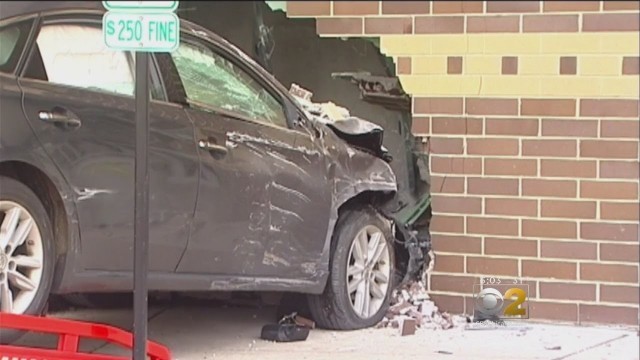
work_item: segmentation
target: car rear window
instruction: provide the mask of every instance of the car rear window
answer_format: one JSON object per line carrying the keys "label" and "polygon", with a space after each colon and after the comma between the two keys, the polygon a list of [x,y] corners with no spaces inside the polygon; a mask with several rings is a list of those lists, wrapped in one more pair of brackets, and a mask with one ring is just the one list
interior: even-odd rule
{"label": "car rear window", "polygon": [[0,28],[0,71],[10,73],[14,71],[24,47],[31,25],[31,20],[5,26]]}

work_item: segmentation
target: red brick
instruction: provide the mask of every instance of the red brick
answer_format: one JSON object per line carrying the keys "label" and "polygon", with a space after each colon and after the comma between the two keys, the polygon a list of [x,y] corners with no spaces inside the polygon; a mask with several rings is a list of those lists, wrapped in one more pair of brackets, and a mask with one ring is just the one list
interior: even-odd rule
{"label": "red brick", "polygon": [[596,260],[598,251],[596,243],[584,243],[576,241],[566,241],[562,242],[554,241],[540,241],[540,248],[541,252],[540,257],[546,259],[558,258],[565,259],[581,259]]}
{"label": "red brick", "polygon": [[521,115],[558,116],[575,116],[576,108],[574,99],[521,99]]}
{"label": "red brick", "polygon": [[522,140],[522,155],[525,156],[548,157],[575,157],[577,154],[577,142],[574,140],[566,140],[547,139],[543,140]]}
{"label": "red brick", "polygon": [[600,5],[600,1],[544,1],[544,12],[571,12],[594,11],[599,11]]}
{"label": "red brick", "polygon": [[600,259],[607,261],[614,261],[629,262],[638,263],[639,259],[639,248],[637,244],[633,245],[618,244],[600,243]]}
{"label": "red brick", "polygon": [[434,232],[462,233],[464,230],[464,218],[461,216],[454,216],[436,214],[431,221],[430,230]]}
{"label": "red brick", "polygon": [[527,237],[540,237],[545,238],[568,239],[577,239],[577,225],[575,222],[567,221],[541,220],[530,220],[522,219],[522,236]]}
{"label": "red brick", "polygon": [[379,14],[379,1],[333,1],[333,15],[375,15]]}
{"label": "red brick", "polygon": [[421,134],[430,134],[430,118],[426,117],[414,116],[412,120],[412,128],[411,130],[412,134],[416,135]]}
{"label": "red brick", "polygon": [[436,254],[434,261],[434,271],[439,272],[455,272],[462,273],[464,270],[464,257],[462,256],[450,255]]}
{"label": "red brick", "polygon": [[433,14],[454,13],[483,13],[483,1],[433,1]]}
{"label": "red brick", "polygon": [[462,114],[463,110],[463,99],[459,98],[419,98],[414,98],[414,113],[419,114]]}
{"label": "red brick", "polygon": [[411,17],[386,17],[384,18],[365,18],[365,34],[413,34],[413,21]]}
{"label": "red brick", "polygon": [[397,67],[397,73],[400,74],[411,74],[412,72],[412,58],[410,57],[400,57],[398,58]]}
{"label": "red brick", "polygon": [[432,117],[433,134],[451,134],[466,135],[468,134],[479,135],[483,133],[483,118],[463,117]]}
{"label": "red brick", "polygon": [[481,238],[477,237],[434,234],[432,237],[432,248],[437,252],[473,253],[479,254],[481,251]]}
{"label": "red brick", "polygon": [[581,219],[595,219],[596,215],[596,201],[575,201],[553,200],[541,200],[541,213],[542,217],[561,218],[566,218],[570,219],[574,218]]}
{"label": "red brick", "polygon": [[518,220],[514,219],[479,217],[473,217],[469,216],[467,219],[467,233],[474,234],[479,234],[517,236],[518,234]]}
{"label": "red brick", "polygon": [[603,10],[607,11],[612,10],[639,10],[640,8],[640,3],[637,1],[617,1],[607,0],[603,2]]}
{"label": "red brick", "polygon": [[560,303],[537,301],[531,301],[529,306],[530,308],[530,318],[537,319],[547,319],[557,321],[577,322],[578,319],[577,314],[577,304]]}
{"label": "red brick", "polygon": [[625,56],[623,59],[623,68],[622,73],[625,75],[638,75],[640,72],[640,57],[636,56],[630,57],[632,56]]}
{"label": "red brick", "polygon": [[430,289],[437,291],[442,291],[464,293],[471,293],[473,290],[473,285],[477,283],[477,277],[465,276],[458,276],[436,275],[435,274],[430,276]]}
{"label": "red brick", "polygon": [[531,240],[495,238],[486,237],[484,241],[485,243],[484,248],[485,254],[490,255],[526,256],[536,257],[538,253],[537,241]]}
{"label": "red brick", "polygon": [[522,179],[522,194],[525,196],[558,197],[567,198],[575,198],[577,194],[577,185],[576,181],[568,180],[554,180],[532,179]]}
{"label": "red brick", "polygon": [[604,220],[627,220],[636,221],[640,220],[639,210],[639,205],[637,201],[635,202],[622,203],[618,202],[600,202],[600,218]]}
{"label": "red brick", "polygon": [[580,143],[580,157],[587,157],[617,159],[638,159],[638,141],[606,140],[582,140]]}
{"label": "red brick", "polygon": [[430,169],[432,173],[455,174],[473,174],[478,175],[482,174],[482,159],[478,158],[474,158],[460,157],[456,158],[450,157],[442,157],[433,155],[430,160]]}
{"label": "red brick", "polygon": [[486,158],[484,161],[484,175],[494,175],[533,176],[537,175],[537,160],[533,159],[498,159]]}
{"label": "red brick", "polygon": [[540,3],[536,1],[486,1],[486,11],[489,13],[506,13],[508,12],[519,13],[540,12]]}
{"label": "red brick", "polygon": [[415,34],[424,34],[445,33],[449,34],[456,33],[463,33],[464,29],[464,18],[461,16],[446,16],[442,17],[422,16],[415,16]]}
{"label": "red brick", "polygon": [[637,119],[635,120],[601,120],[601,130],[600,135],[601,137],[624,138],[631,138],[638,139],[640,132],[640,125]]}
{"label": "red brick", "polygon": [[430,2],[424,1],[382,1],[381,4],[382,14],[405,14],[409,15],[420,14],[428,14],[430,10]]}
{"label": "red brick", "polygon": [[439,195],[433,195],[432,200],[432,207],[434,212],[441,213],[466,214],[480,214],[482,211],[482,198],[477,198],[464,196],[464,197],[445,196]]}
{"label": "red brick", "polygon": [[595,178],[597,169],[597,161],[567,160],[561,160],[541,159],[541,169],[540,174],[544,177],[560,177],[583,178]]}
{"label": "red brick", "polygon": [[464,312],[464,305],[465,298],[462,296],[458,296],[435,294],[429,294],[430,297],[438,308],[439,310],[448,312],[452,314],[460,314]]}
{"label": "red brick", "polygon": [[632,179],[638,179],[640,171],[640,169],[638,161],[600,161],[600,172],[599,176],[602,178],[609,178]]}
{"label": "red brick", "polygon": [[613,302],[624,303],[639,304],[639,296],[640,292],[638,286],[623,286],[600,284],[600,300],[604,302]]}
{"label": "red brick", "polygon": [[447,74],[462,74],[463,64],[463,58],[460,56],[450,56],[448,57],[447,58]]}
{"label": "red brick", "polygon": [[519,144],[517,139],[484,138],[478,139],[467,139],[467,153],[470,155],[518,155],[519,149]]}
{"label": "red brick", "polygon": [[536,119],[519,118],[511,119],[506,119],[486,118],[486,135],[513,135],[534,136],[538,135],[538,120]]}
{"label": "red brick", "polygon": [[580,322],[583,323],[596,323],[600,324],[604,323],[633,325],[637,326],[638,322],[638,308],[628,307],[619,307],[602,305],[580,304],[579,310]]}
{"label": "red brick", "polygon": [[520,24],[520,17],[515,15],[513,16],[471,16],[467,17],[467,33],[486,33],[490,32],[511,33],[515,33],[519,32]]}
{"label": "red brick", "polygon": [[485,198],[485,213],[488,214],[500,215],[517,216],[537,216],[537,200],[519,199],[493,198]]}
{"label": "red brick", "polygon": [[429,145],[431,150],[434,154],[463,154],[463,138],[451,138],[435,137],[431,137]]}
{"label": "red brick", "polygon": [[363,27],[361,18],[320,18],[316,20],[316,29],[318,34],[354,34],[361,35],[363,32],[362,26]]}
{"label": "red brick", "polygon": [[530,16],[524,16],[523,21],[523,32],[577,32],[579,28],[579,15],[532,15]]}
{"label": "red brick", "polygon": [[502,59],[502,63],[501,74],[504,75],[516,75],[518,72],[518,57],[514,56],[503,56]]}
{"label": "red brick", "polygon": [[631,200],[638,199],[638,184],[630,182],[598,181],[581,181],[581,188],[580,195],[582,198],[601,199],[612,199]]}
{"label": "red brick", "polygon": [[638,100],[610,99],[580,99],[580,116],[591,117],[625,117],[638,118],[638,112],[639,102]]}
{"label": "red brick", "polygon": [[540,290],[539,298],[550,299],[592,301],[596,301],[596,285],[590,284],[580,284],[556,282],[540,282],[539,286]]}
{"label": "red brick", "polygon": [[466,98],[466,113],[474,115],[518,115],[518,100],[514,99],[477,98]]}
{"label": "red brick", "polygon": [[448,176],[444,177],[440,176],[433,176],[432,174],[431,178],[432,188],[431,188],[433,193],[464,193],[465,179],[461,177],[454,177]]}
{"label": "red brick", "polygon": [[526,260],[522,260],[522,277],[537,277],[542,278],[563,279],[572,280],[576,279],[576,270],[577,268],[575,263],[568,262],[550,261]]}
{"label": "red brick", "polygon": [[580,279],[583,280],[604,281],[609,282],[619,282],[638,283],[638,269],[637,264],[633,266],[613,264],[589,263],[581,263],[580,268]]}
{"label": "red brick", "polygon": [[638,224],[617,224],[598,222],[587,223],[583,222],[580,226],[580,234],[582,239],[593,240],[612,240],[633,242],[638,241]]}
{"label": "red brick", "polygon": [[586,32],[593,31],[604,31],[608,32],[613,31],[636,31],[640,30],[640,21],[637,13],[633,14],[583,14],[583,20],[582,31]]}
{"label": "red brick", "polygon": [[490,178],[470,178],[467,179],[467,194],[494,195],[518,195],[518,179]]}
{"label": "red brick", "polygon": [[560,69],[559,71],[560,75],[576,75],[577,73],[577,57],[573,56],[563,56],[561,57],[560,58]]}
{"label": "red brick", "polygon": [[497,275],[512,276],[518,276],[518,261],[514,259],[504,259],[481,257],[473,257],[469,256],[467,259],[467,272],[475,274]]}
{"label": "red brick", "polygon": [[542,135],[545,136],[579,137],[596,137],[598,132],[598,124],[596,120],[570,119],[542,119]]}
{"label": "red brick", "polygon": [[307,17],[314,16],[327,16],[331,15],[331,6],[330,1],[287,1],[287,15],[292,17],[295,16],[303,16]]}

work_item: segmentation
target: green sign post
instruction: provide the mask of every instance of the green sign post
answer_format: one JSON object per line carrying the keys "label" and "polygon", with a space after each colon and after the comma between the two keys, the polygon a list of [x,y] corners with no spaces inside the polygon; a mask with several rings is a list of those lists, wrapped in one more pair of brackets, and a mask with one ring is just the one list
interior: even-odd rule
{"label": "green sign post", "polygon": [[134,294],[134,339],[133,360],[147,360],[148,288],[147,284],[149,227],[149,174],[148,170],[149,104],[149,52],[171,52],[178,48],[180,40],[180,26],[179,19],[173,12],[178,7],[178,1],[103,1],[103,5],[108,11],[103,18],[104,43],[110,49],[135,52],[135,105],[136,137],[134,221],[134,272],[133,276]]}

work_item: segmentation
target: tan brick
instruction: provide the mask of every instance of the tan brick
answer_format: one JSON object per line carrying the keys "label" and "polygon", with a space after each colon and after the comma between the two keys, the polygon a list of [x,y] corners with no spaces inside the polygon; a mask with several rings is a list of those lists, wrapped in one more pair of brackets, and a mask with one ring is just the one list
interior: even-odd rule
{"label": "tan brick", "polygon": [[434,137],[436,136],[430,138],[430,147],[431,151],[435,154],[463,154],[463,138],[454,138]]}
{"label": "tan brick", "polygon": [[522,155],[525,156],[548,157],[575,157],[577,154],[577,144],[575,140],[543,139],[545,140],[522,140]]}
{"label": "tan brick", "polygon": [[551,302],[535,301],[530,301],[530,318],[537,319],[547,319],[557,321],[564,321],[575,322],[578,320],[577,313],[577,304],[572,304]]}
{"label": "tan brick", "polygon": [[598,324],[607,323],[615,324],[638,325],[638,308],[628,307],[618,307],[602,305],[580,304],[579,310],[580,322],[583,323],[600,323]]}
{"label": "tan brick", "polygon": [[622,73],[625,75],[638,75],[640,72],[640,57],[636,56],[625,56],[623,59],[623,68]]}
{"label": "tan brick", "polygon": [[437,254],[436,255],[434,261],[434,271],[441,272],[455,272],[462,273],[464,270],[464,256],[438,254]]}
{"label": "tan brick", "polygon": [[570,119],[563,120],[561,119],[542,119],[542,136],[583,137],[596,137],[598,130],[598,124],[596,120]]}
{"label": "tan brick", "polygon": [[617,224],[598,222],[583,222],[580,226],[580,234],[582,239],[595,240],[606,240],[629,241],[638,241],[638,224]]}
{"label": "tan brick", "polygon": [[484,161],[484,175],[494,175],[533,176],[537,175],[537,160],[533,159],[504,159],[486,158]]}
{"label": "tan brick", "polygon": [[474,115],[518,115],[518,100],[514,99],[477,98],[466,98],[466,113]]}
{"label": "tan brick", "polygon": [[544,1],[544,12],[571,12],[594,11],[598,11],[600,7],[600,1]]}
{"label": "tan brick", "polygon": [[580,279],[583,280],[602,281],[611,282],[619,282],[638,283],[638,266],[632,266],[613,264],[589,263],[580,263]]}
{"label": "tan brick", "polygon": [[579,16],[577,15],[530,15],[523,17],[523,32],[577,32],[579,28]]}
{"label": "tan brick", "polygon": [[461,216],[454,216],[436,214],[431,221],[430,230],[434,232],[462,233],[464,230],[464,218]]}
{"label": "tan brick", "polygon": [[537,216],[537,200],[519,199],[493,198],[485,198],[485,213],[487,214],[515,216]]}
{"label": "tan brick", "polygon": [[583,219],[595,219],[596,215],[596,201],[574,201],[552,200],[541,200],[541,213],[542,217],[563,218],[574,219],[572,218]]}
{"label": "tan brick", "polygon": [[497,275],[512,276],[518,276],[518,261],[514,259],[504,259],[481,257],[475,257],[469,256],[467,259],[467,272],[475,274]]}
{"label": "tan brick", "polygon": [[540,241],[541,258],[548,259],[554,258],[571,259],[578,259],[597,260],[597,244],[593,243],[584,243],[576,241],[566,241],[562,242],[556,241]]}
{"label": "tan brick", "polygon": [[435,252],[441,252],[470,253],[475,253],[479,254],[481,251],[481,238],[469,236],[456,236],[452,235],[432,234],[432,246]]}
{"label": "tan brick", "polygon": [[608,178],[631,179],[638,179],[640,171],[640,169],[638,161],[600,161],[600,172],[599,176],[602,178]]}
{"label": "tan brick", "polygon": [[467,33],[485,33],[489,32],[504,33],[515,33],[519,32],[520,24],[520,20],[519,16],[467,16]]}
{"label": "tan brick", "polygon": [[595,117],[625,117],[638,118],[638,114],[639,100],[609,99],[580,99],[580,116]]}
{"label": "tan brick", "polygon": [[555,261],[522,260],[522,277],[534,277],[547,278],[560,279],[575,280],[577,272],[576,271],[577,268],[575,263]]}
{"label": "tan brick", "polygon": [[471,174],[478,175],[482,174],[482,159],[478,158],[468,158],[464,157],[460,158],[445,157],[435,156],[435,155],[430,158],[430,169],[432,173],[455,174]]}
{"label": "tan brick", "polygon": [[415,16],[415,34],[449,34],[462,33],[464,30],[464,17],[460,16],[444,16],[440,17],[424,16]]}
{"label": "tan brick", "polygon": [[639,304],[639,296],[640,292],[638,286],[623,286],[600,284],[600,300],[604,302],[613,302],[624,303]]}
{"label": "tan brick", "polygon": [[601,120],[601,130],[600,135],[601,137],[624,138],[633,138],[638,139],[640,132],[640,123],[636,120]]}
{"label": "tan brick", "polygon": [[583,14],[583,20],[582,31],[586,32],[593,31],[636,31],[640,30],[640,21],[637,13],[633,14]]}
{"label": "tan brick", "polygon": [[600,218],[604,220],[623,220],[636,221],[640,220],[639,210],[639,205],[637,201],[633,202],[624,203],[616,202],[600,202]]}
{"label": "tan brick", "polygon": [[539,282],[540,294],[540,298],[549,299],[571,300],[592,301],[596,301],[596,285],[590,284],[580,284],[556,282]]}
{"label": "tan brick", "polygon": [[589,157],[613,159],[637,159],[638,155],[638,141],[607,140],[582,140],[580,143],[580,157]]}
{"label": "tan brick", "polygon": [[379,14],[379,1],[333,1],[333,15],[375,15]]}
{"label": "tan brick", "polygon": [[402,75],[411,74],[412,72],[412,58],[410,57],[399,57],[397,61],[397,73]]}
{"label": "tan brick", "polygon": [[561,239],[573,239],[577,238],[577,225],[575,222],[567,221],[541,220],[530,220],[522,219],[522,236],[529,237],[537,237]]}
{"label": "tan brick", "polygon": [[464,196],[464,197],[433,195],[432,200],[432,207],[433,211],[440,213],[467,214],[480,214],[482,211],[482,199],[477,197],[476,198]]}
{"label": "tan brick", "polygon": [[518,236],[518,220],[513,219],[478,217],[473,217],[469,216],[467,219],[467,233],[474,234],[478,234],[514,236]]}
{"label": "tan brick", "polygon": [[420,14],[428,14],[430,11],[430,2],[424,1],[382,1],[381,6],[382,14],[405,14],[409,15]]}
{"label": "tan brick", "polygon": [[607,0],[603,2],[603,8],[605,11],[614,10],[639,10],[640,6],[640,3],[636,1],[617,1]]}
{"label": "tan brick", "polygon": [[353,34],[362,35],[362,18],[320,18],[316,20],[316,29],[318,34],[325,34],[329,35],[338,34]]}
{"label": "tan brick", "polygon": [[365,30],[365,34],[409,34],[413,33],[413,21],[411,17],[391,17],[379,18],[366,18],[364,24]]}
{"label": "tan brick", "polygon": [[518,155],[519,149],[518,139],[483,138],[480,139],[467,139],[467,153],[470,155]]}
{"label": "tan brick", "polygon": [[465,179],[461,177],[453,177],[449,176],[445,177],[432,175],[431,177],[432,189],[433,193],[464,193]]}
{"label": "tan brick", "polygon": [[327,16],[331,15],[331,6],[330,1],[287,1],[287,15],[291,17],[298,16],[303,16],[307,17],[316,16]]}
{"label": "tan brick", "polygon": [[430,134],[430,118],[426,117],[414,116],[412,120],[412,128],[411,130],[413,135],[426,134]]}
{"label": "tan brick", "polygon": [[605,199],[617,199],[626,200],[624,199],[632,200],[638,198],[638,184],[629,182],[599,181],[600,182],[592,181],[581,181],[580,191],[580,195],[582,198]]}
{"label": "tan brick", "polygon": [[538,120],[536,119],[519,118],[511,119],[506,119],[486,118],[486,135],[511,135],[534,136],[538,135]]}
{"label": "tan brick", "polygon": [[561,160],[541,159],[541,169],[540,174],[544,177],[564,177],[587,178],[595,178],[597,169],[597,161],[569,160]]}
{"label": "tan brick", "polygon": [[564,198],[575,198],[577,194],[577,185],[576,181],[570,180],[522,179],[522,194],[525,196],[559,197]]}
{"label": "tan brick", "polygon": [[498,255],[521,256],[529,256],[536,257],[538,254],[537,241],[520,239],[510,239],[486,237],[484,240],[484,252],[488,255]]}
{"label": "tan brick", "polygon": [[515,13],[519,13],[540,12],[540,3],[535,1],[486,1],[486,11],[489,13],[506,13],[510,12]]}
{"label": "tan brick", "polygon": [[456,13],[483,13],[483,1],[433,1],[433,14]]}
{"label": "tan brick", "polygon": [[521,115],[554,116],[575,116],[575,110],[576,108],[574,99],[522,99],[521,104]]}
{"label": "tan brick", "polygon": [[607,261],[614,261],[631,262],[638,263],[639,259],[639,248],[637,244],[633,245],[618,244],[600,243],[600,259]]}
{"label": "tan brick", "polygon": [[463,99],[459,98],[422,98],[418,97],[414,99],[414,113],[419,114],[462,114],[463,110]]}
{"label": "tan brick", "polygon": [[479,178],[473,178],[471,177],[467,179],[467,194],[494,195],[518,195],[518,180],[516,179]]}
{"label": "tan brick", "polygon": [[464,312],[464,305],[465,298],[462,296],[445,295],[437,294],[429,294],[430,297],[441,311],[445,311],[454,314],[460,314]]}
{"label": "tan brick", "polygon": [[437,291],[443,291],[463,293],[469,293],[473,292],[473,285],[478,282],[477,277],[467,276],[458,276],[436,275],[435,274],[430,276],[430,289]]}
{"label": "tan brick", "polygon": [[454,134],[465,135],[470,134],[475,135],[479,135],[483,133],[483,118],[463,117],[433,117],[432,120],[433,134]]}

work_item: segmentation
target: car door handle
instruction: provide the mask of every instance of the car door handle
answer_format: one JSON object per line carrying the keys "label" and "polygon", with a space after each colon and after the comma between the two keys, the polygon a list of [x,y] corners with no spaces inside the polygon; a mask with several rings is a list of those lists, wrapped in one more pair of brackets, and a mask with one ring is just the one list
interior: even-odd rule
{"label": "car door handle", "polygon": [[207,140],[200,140],[198,143],[199,147],[204,150],[211,152],[211,153],[216,155],[225,156],[228,152],[228,148],[224,146],[213,143]]}
{"label": "car door handle", "polygon": [[61,108],[57,107],[49,111],[39,111],[38,117],[41,121],[53,124],[60,127],[67,128],[76,128],[81,126],[81,121],[76,115],[69,111]]}

